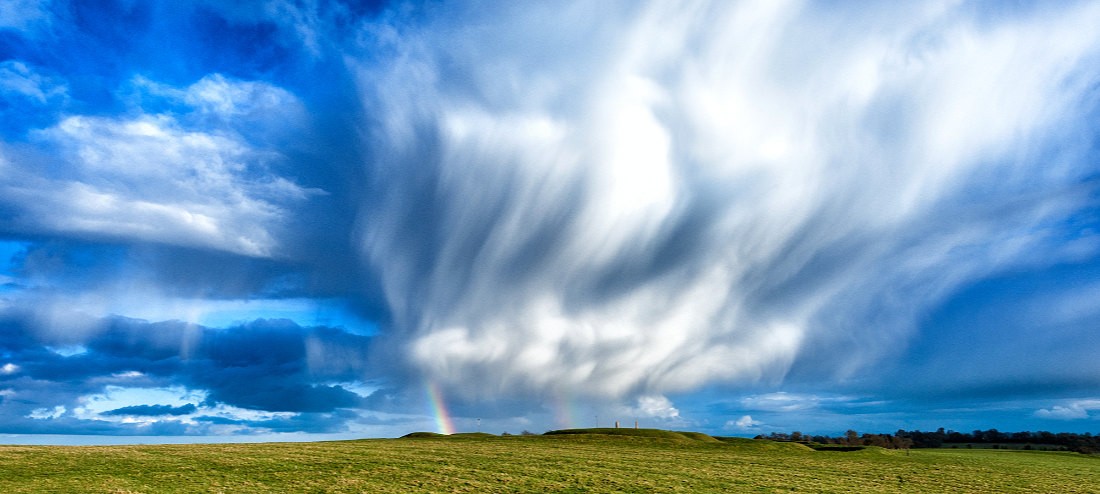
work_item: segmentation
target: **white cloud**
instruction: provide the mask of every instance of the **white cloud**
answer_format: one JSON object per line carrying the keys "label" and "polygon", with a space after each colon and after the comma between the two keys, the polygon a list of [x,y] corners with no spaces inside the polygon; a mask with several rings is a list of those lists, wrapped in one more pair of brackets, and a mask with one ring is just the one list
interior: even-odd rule
{"label": "white cloud", "polygon": [[819,404],[822,402],[822,398],[814,395],[791,394],[784,392],[775,392],[766,394],[749,396],[742,399],[741,404],[744,408],[752,410],[775,412],[789,412],[806,410],[818,408]]}
{"label": "white cloud", "polygon": [[157,388],[129,387],[111,385],[105,387],[103,392],[79,397],[77,407],[73,409],[73,415],[77,418],[85,420],[105,420],[131,423],[138,422],[153,422],[159,420],[182,420],[182,416],[161,416],[141,417],[104,415],[104,412],[126,407],[148,405],[165,405],[175,407],[202,403],[208,394],[201,390],[193,390],[180,386]]}
{"label": "white cloud", "polygon": [[19,371],[20,367],[17,365],[9,362],[0,367],[0,374],[8,375],[13,374]]}
{"label": "white cloud", "polygon": [[1088,399],[1068,403],[1064,405],[1056,405],[1048,409],[1041,409],[1036,411],[1034,415],[1039,418],[1047,419],[1068,420],[1089,419],[1091,411],[1100,411],[1100,400]]}
{"label": "white cloud", "polygon": [[[78,419],[104,421],[145,426],[160,422],[173,422],[185,425],[191,433],[200,433],[206,435],[218,435],[263,432],[248,425],[232,423],[220,424],[198,419],[204,417],[246,422],[289,419],[298,414],[291,412],[272,412],[246,409],[223,404],[208,406],[204,403],[207,397],[207,391],[176,386],[153,388],[116,386],[105,387],[104,392],[78,397],[78,406],[71,413]],[[197,405],[194,411],[184,414],[149,415],[135,414],[104,414],[121,408],[143,405],[167,406],[176,408]]]}
{"label": "white cloud", "polygon": [[[10,172],[0,183],[5,202],[16,205],[18,212],[15,221],[27,230],[64,232],[208,248],[255,256],[279,255],[278,234],[289,216],[288,207],[320,191],[303,188],[272,172],[271,167],[283,158],[276,153],[252,147],[242,136],[221,124],[201,119],[191,123],[202,126],[194,130],[172,114],[119,117],[69,116],[53,127],[34,134],[39,143],[59,154],[52,173],[43,173],[43,164],[8,157],[7,166]],[[299,111],[291,104],[282,115],[279,107],[288,102],[286,92],[256,83],[234,83],[220,77],[209,77],[188,88],[179,98],[227,122],[248,112],[265,111],[267,119],[297,119]]]}
{"label": "white cloud", "polygon": [[28,31],[48,23],[50,19],[49,8],[51,0],[6,0],[0,3],[0,29],[14,29],[24,31]]}
{"label": "white cloud", "polygon": [[344,301],[337,299],[284,298],[224,299],[183,298],[165,292],[164,287],[127,278],[115,283],[103,283],[90,290],[79,292],[48,293],[49,287],[12,296],[13,305],[34,305],[41,330],[53,333],[64,344],[50,349],[65,356],[81,352],[83,347],[76,343],[99,330],[99,326],[86,319],[90,317],[108,317],[115,315],[151,321],[164,321],[175,320],[208,327],[227,328],[251,322],[257,319],[288,319],[304,327],[319,325],[344,328],[350,332],[358,334],[372,334],[378,331],[377,325],[352,312]]}
{"label": "white cloud", "polygon": [[56,419],[65,414],[67,410],[65,406],[58,405],[52,408],[42,408],[34,409],[31,413],[27,415],[27,418],[35,419],[39,420]]}
{"label": "white cloud", "polygon": [[68,90],[65,85],[49,77],[44,76],[22,62],[15,60],[8,60],[0,63],[0,93],[14,94],[42,105],[55,100],[64,99],[67,95]]}
{"label": "white cloud", "polygon": [[[427,11],[422,30],[395,21],[366,28],[362,38],[373,57],[359,68],[368,114],[377,116],[372,173],[388,187],[363,205],[362,253],[394,312],[394,340],[421,373],[469,396],[525,391],[605,396],[643,396],[692,389],[712,381],[777,382],[808,348],[830,373],[856,372],[906,338],[922,312],[956,287],[1029,260],[1028,253],[1059,236],[1051,225],[1087,204],[1089,194],[1065,192],[1087,173],[1079,164],[1087,115],[1077,111],[1097,78],[1100,8],[1090,4],[1041,10],[1030,16],[977,20],[972,11],[943,4],[825,13],[797,2],[718,3],[669,6],[580,2],[546,9],[505,8],[490,15],[456,6]],[[379,64],[377,53],[394,55]]]}
{"label": "white cloud", "polygon": [[729,420],[724,425],[724,429],[732,429],[746,431],[758,429],[763,423],[754,419],[749,415],[745,415],[735,420]]}
{"label": "white cloud", "polygon": [[668,419],[679,419],[681,415],[679,411],[667,397],[656,395],[642,396],[637,399],[636,405],[632,410],[632,415],[638,417]]}
{"label": "white cloud", "polygon": [[291,94],[283,90],[265,83],[245,81],[237,82],[229,80],[218,74],[204,78],[189,87],[184,97],[184,101],[207,113],[227,117],[236,117],[257,112],[276,111],[297,103]]}
{"label": "white cloud", "polygon": [[208,75],[186,87],[177,87],[165,84],[140,76],[133,77],[123,95],[132,104],[139,106],[147,99],[161,100],[181,105],[188,111],[182,115],[176,115],[182,125],[213,129],[222,135],[231,130],[254,141],[265,134],[288,134],[292,131],[299,131],[302,123],[307,118],[303,105],[294,95],[282,88],[260,81],[235,80],[216,73]]}
{"label": "white cloud", "polygon": [[138,371],[133,371],[129,371],[119,372],[112,374],[112,377],[118,379],[134,379],[141,378],[147,375],[143,373]]}
{"label": "white cloud", "polygon": [[860,406],[881,405],[883,402],[867,401],[843,395],[821,395],[783,392],[775,392],[745,396],[739,400],[740,407],[746,410],[777,413],[804,412],[813,410],[817,411],[830,406]]}
{"label": "white cloud", "polygon": [[235,420],[254,421],[291,418],[298,414],[294,412],[273,412],[235,407],[219,403],[214,407],[204,410],[204,415],[231,419]]}
{"label": "white cloud", "polygon": [[82,354],[87,352],[87,348],[82,345],[62,345],[58,346],[45,346],[45,349],[64,357]]}

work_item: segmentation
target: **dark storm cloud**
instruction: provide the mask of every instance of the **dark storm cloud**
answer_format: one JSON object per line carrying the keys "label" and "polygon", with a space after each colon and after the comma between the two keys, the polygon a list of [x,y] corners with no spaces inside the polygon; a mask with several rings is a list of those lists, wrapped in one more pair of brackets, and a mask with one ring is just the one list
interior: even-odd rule
{"label": "dark storm cloud", "polygon": [[[143,321],[115,318],[102,321],[83,321],[93,327],[79,339],[69,333],[40,334],[31,318],[9,315],[4,319],[0,353],[9,370],[0,376],[0,386],[10,387],[6,401],[25,404],[22,408],[37,408],[58,399],[55,395],[46,400],[38,394],[50,389],[69,395],[68,403],[82,394],[98,393],[105,385],[142,387],[180,385],[207,393],[206,406],[222,404],[249,409],[278,412],[331,412],[337,408],[359,407],[363,399],[339,385],[323,383],[355,381],[365,379],[365,356],[369,348],[369,338],[330,328],[303,328],[289,321],[258,320],[243,326],[223,329],[206,328],[179,322],[150,323]],[[153,415],[157,409],[141,405],[111,410],[108,415]],[[182,407],[167,408],[165,414],[182,415]],[[68,355],[64,354],[76,345],[80,346]]]}

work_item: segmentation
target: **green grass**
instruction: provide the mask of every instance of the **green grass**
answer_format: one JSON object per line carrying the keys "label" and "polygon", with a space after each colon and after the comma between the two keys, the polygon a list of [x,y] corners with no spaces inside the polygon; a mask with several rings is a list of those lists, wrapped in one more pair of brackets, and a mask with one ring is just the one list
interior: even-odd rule
{"label": "green grass", "polygon": [[798,444],[713,437],[695,433],[624,429],[599,429],[540,436],[438,435],[418,434],[413,437],[342,442],[88,447],[0,446],[0,492],[101,492],[105,493],[220,492],[806,492],[1100,492],[1100,458],[1069,453],[986,450],[914,450],[910,453],[872,448],[850,452],[820,452]]}

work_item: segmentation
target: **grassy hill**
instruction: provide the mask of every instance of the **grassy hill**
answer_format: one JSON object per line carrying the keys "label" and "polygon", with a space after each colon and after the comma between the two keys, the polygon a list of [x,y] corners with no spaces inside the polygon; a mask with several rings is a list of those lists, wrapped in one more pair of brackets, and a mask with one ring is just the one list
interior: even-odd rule
{"label": "grassy hill", "polygon": [[102,492],[106,493],[229,492],[746,492],[803,491],[824,492],[1100,492],[1100,458],[1067,453],[984,450],[915,450],[909,453],[872,448],[850,452],[819,452],[798,444],[711,437],[702,434],[647,429],[579,429],[538,436],[497,436],[478,434],[443,436],[419,432],[400,439],[378,439],[341,442],[87,447],[0,446],[0,492]]}

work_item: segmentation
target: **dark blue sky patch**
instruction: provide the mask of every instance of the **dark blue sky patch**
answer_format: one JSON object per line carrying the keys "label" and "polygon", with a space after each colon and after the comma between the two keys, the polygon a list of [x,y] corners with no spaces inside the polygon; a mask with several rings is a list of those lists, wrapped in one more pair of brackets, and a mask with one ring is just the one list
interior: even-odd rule
{"label": "dark blue sky patch", "polygon": [[187,73],[202,70],[209,72],[218,72],[247,79],[266,78],[276,75],[287,67],[288,61],[293,67],[293,61],[299,55],[284,45],[283,40],[289,33],[281,33],[278,25],[268,21],[258,21],[251,23],[231,21],[216,13],[200,8],[191,15],[184,34],[189,34],[195,42],[191,45],[194,57],[187,61],[194,68]]}

